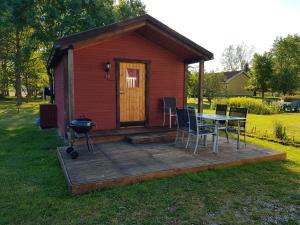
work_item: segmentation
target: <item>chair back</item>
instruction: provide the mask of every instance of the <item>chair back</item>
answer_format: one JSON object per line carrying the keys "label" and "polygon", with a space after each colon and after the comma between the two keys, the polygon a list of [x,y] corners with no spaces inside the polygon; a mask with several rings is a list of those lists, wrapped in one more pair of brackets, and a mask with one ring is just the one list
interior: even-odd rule
{"label": "chair back", "polygon": [[197,116],[195,108],[189,107],[187,107],[186,110],[188,113],[189,125],[189,129],[193,131],[197,131],[198,128],[197,123]]}
{"label": "chair back", "polygon": [[[248,109],[246,108],[239,108],[231,107],[229,111],[229,116],[238,117],[246,118],[247,117],[247,113]],[[228,126],[233,127],[237,127],[238,125],[238,121],[234,120],[229,120],[228,122]],[[246,120],[242,120],[241,122],[240,120],[240,126],[241,128],[245,128],[246,126]]]}
{"label": "chair back", "polygon": [[225,115],[226,117],[227,109],[227,105],[217,104],[216,109],[216,114],[219,115]]}
{"label": "chair back", "polygon": [[[216,109],[216,114],[218,115],[222,115],[226,116],[227,112],[227,105],[219,104],[217,104]],[[219,124],[224,125],[226,124],[226,121],[219,121]]]}
{"label": "chair back", "polygon": [[183,130],[182,129],[186,130],[189,129],[189,123],[188,114],[186,109],[182,109],[176,108],[177,124],[178,129],[179,129]]}
{"label": "chair back", "polygon": [[176,112],[176,97],[163,97],[164,111],[164,113],[169,113],[169,109],[171,108],[171,112],[174,113]]}

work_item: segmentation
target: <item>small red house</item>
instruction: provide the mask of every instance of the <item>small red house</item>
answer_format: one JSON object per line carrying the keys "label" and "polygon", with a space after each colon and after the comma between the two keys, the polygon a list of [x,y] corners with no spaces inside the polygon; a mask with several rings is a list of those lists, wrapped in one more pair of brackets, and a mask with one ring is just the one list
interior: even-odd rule
{"label": "small red house", "polygon": [[[114,129],[130,125],[161,126],[163,121],[162,100],[163,96],[175,96],[177,100],[177,106],[182,108],[186,103],[186,72],[188,64],[199,62],[200,68],[200,75],[203,74],[204,61],[212,59],[213,54],[160,22],[149,15],[145,15],[121,22],[98,28],[93,29],[67,36],[56,41],[51,55],[48,62],[48,68],[53,74],[54,83],[55,103],[57,107],[57,122],[60,133],[64,134],[69,121],[73,118],[84,116],[88,117],[95,121],[97,125],[95,129],[100,130]],[[202,92],[200,87],[200,97]]]}

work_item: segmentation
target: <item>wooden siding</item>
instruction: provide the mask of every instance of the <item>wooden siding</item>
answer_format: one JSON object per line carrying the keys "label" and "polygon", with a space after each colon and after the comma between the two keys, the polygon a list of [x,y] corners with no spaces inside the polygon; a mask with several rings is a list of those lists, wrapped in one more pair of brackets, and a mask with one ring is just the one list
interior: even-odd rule
{"label": "wooden siding", "polygon": [[54,79],[55,99],[55,103],[57,107],[57,123],[58,129],[60,134],[63,135],[65,131],[65,96],[64,92],[65,88],[64,75],[64,59],[61,59],[61,60],[56,66],[54,70]]}
{"label": "wooden siding", "polygon": [[[183,59],[136,33],[132,32],[127,34],[121,35],[102,42],[88,45],[78,49],[74,48],[74,95],[75,117],[83,115],[95,120],[97,124],[96,129],[112,129],[116,127],[116,103],[115,58],[138,59],[151,61],[150,68],[148,105],[149,115],[149,126],[155,126],[162,125],[163,116],[162,109],[162,96],[175,96],[179,107],[183,107],[184,85],[184,66]],[[111,62],[112,66],[109,80],[105,79],[104,65],[107,61]]]}
{"label": "wooden siding", "polygon": [[[120,122],[145,121],[145,64],[137,63],[120,63],[120,118]],[[128,69],[134,69],[138,71],[137,77],[137,81],[133,81],[132,83],[128,83],[129,81],[126,74]]]}
{"label": "wooden siding", "polygon": [[229,95],[250,95],[253,93],[247,90],[246,89],[246,88],[248,85],[249,78],[243,73],[242,74],[233,78],[228,81],[227,82],[226,87],[227,85],[227,91]]}

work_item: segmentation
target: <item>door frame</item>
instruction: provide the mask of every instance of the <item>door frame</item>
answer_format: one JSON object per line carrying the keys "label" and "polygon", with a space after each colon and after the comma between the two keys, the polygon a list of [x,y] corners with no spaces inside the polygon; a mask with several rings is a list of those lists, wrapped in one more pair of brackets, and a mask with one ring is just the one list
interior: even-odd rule
{"label": "door frame", "polygon": [[149,60],[132,59],[126,58],[114,58],[115,64],[115,72],[116,100],[116,127],[118,130],[121,126],[120,117],[120,63],[137,63],[144,64],[145,66],[145,121],[143,122],[134,122],[136,121],[122,123],[122,126],[126,127],[127,126],[143,125],[148,128],[149,124],[149,85],[150,71],[150,67],[151,61]]}

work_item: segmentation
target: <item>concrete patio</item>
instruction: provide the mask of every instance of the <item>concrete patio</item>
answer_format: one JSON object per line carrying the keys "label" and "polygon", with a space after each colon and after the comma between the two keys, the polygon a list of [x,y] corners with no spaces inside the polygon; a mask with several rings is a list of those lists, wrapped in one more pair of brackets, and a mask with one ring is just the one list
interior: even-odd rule
{"label": "concrete patio", "polygon": [[236,150],[236,141],[232,140],[228,144],[224,138],[220,138],[219,143],[219,154],[213,153],[211,141],[208,141],[208,147],[199,147],[198,154],[194,155],[191,150],[186,150],[181,142],[174,146],[174,143],[161,143],[131,144],[124,141],[94,144],[95,149],[94,153],[88,152],[85,145],[80,145],[75,147],[79,153],[79,157],[74,160],[65,152],[65,147],[59,147],[57,153],[61,166],[64,172],[68,187],[73,194],[78,194],[91,191],[98,189],[139,182],[156,178],[173,176],[189,172],[196,172],[211,169],[220,168],[272,160],[282,160],[286,159],[286,154],[262,148],[248,144],[246,148],[241,143],[241,150]]}

